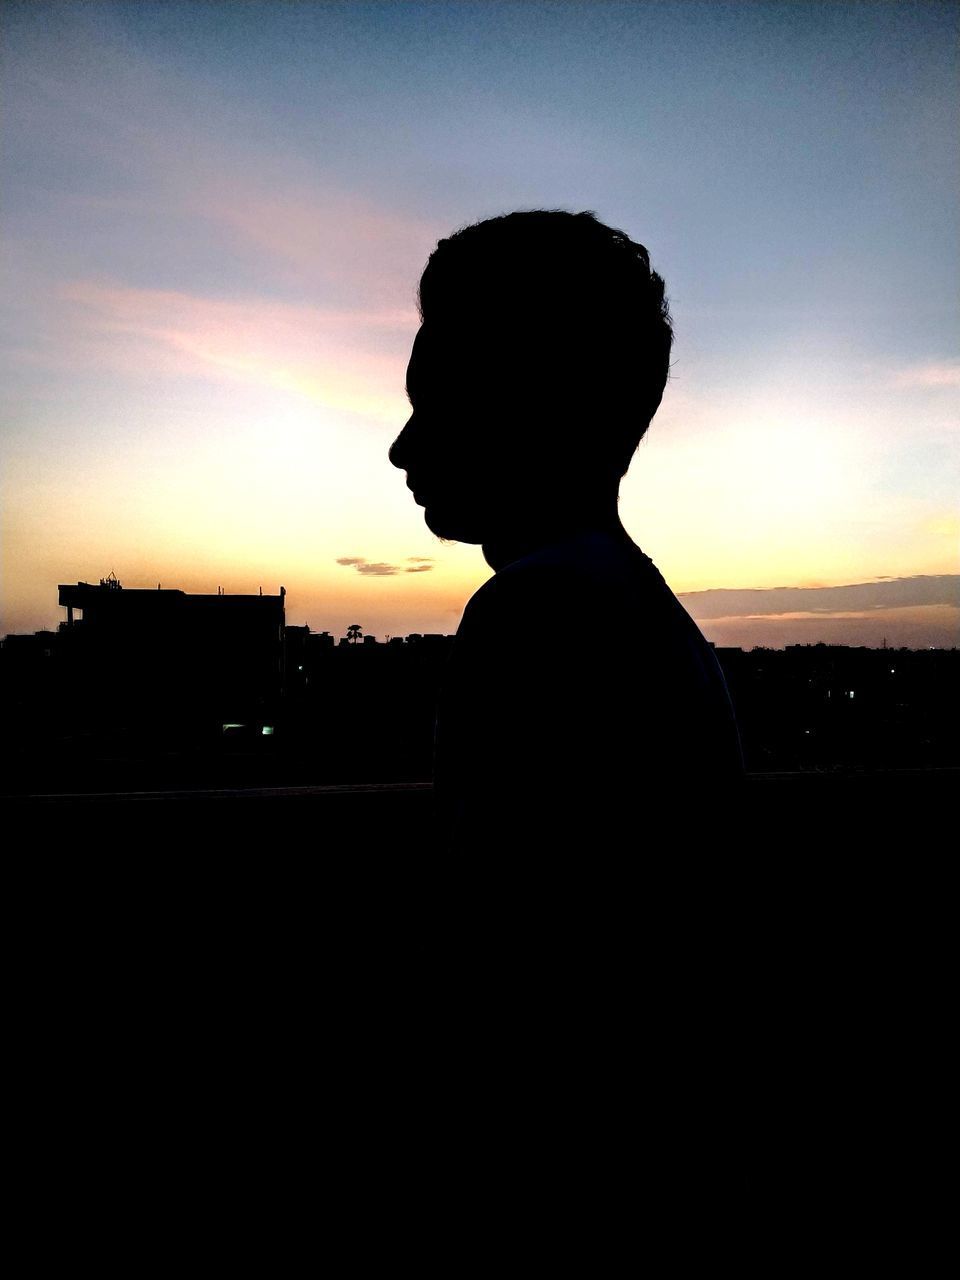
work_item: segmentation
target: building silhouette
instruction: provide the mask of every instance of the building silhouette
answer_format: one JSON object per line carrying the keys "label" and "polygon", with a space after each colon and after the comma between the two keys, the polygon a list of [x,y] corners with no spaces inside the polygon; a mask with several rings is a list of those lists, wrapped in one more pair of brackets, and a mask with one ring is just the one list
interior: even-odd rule
{"label": "building silhouette", "polygon": [[95,585],[82,582],[59,586],[59,603],[68,611],[59,633],[60,693],[74,721],[95,729],[126,729],[148,737],[172,735],[177,740],[220,733],[225,727],[255,725],[258,730],[272,732],[279,711],[284,679],[285,588],[276,595],[189,594],[177,589],[128,589],[112,576]]}

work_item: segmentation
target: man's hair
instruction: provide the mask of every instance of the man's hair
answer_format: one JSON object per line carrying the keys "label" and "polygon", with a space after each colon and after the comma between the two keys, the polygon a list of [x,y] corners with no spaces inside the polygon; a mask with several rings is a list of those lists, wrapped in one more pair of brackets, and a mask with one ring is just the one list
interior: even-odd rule
{"label": "man's hair", "polygon": [[479,350],[496,351],[497,369],[513,380],[518,394],[528,394],[540,417],[549,419],[553,444],[583,447],[585,433],[590,451],[621,478],[660,403],[668,375],[673,332],[662,277],[651,269],[647,250],[624,233],[600,222],[592,211],[535,210],[514,212],[466,226],[438,243],[428,261],[419,284],[418,307],[422,323],[453,324]]}

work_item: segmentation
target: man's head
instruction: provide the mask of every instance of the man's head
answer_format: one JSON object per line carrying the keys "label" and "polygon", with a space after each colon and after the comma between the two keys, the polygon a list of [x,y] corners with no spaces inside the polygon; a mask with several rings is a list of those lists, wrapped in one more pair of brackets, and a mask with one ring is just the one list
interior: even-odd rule
{"label": "man's head", "polygon": [[391,462],[408,473],[408,483],[425,509],[426,524],[439,536],[467,542],[485,542],[499,522],[513,520],[519,511],[591,502],[615,491],[660,402],[667,377],[672,334],[662,278],[650,269],[647,250],[586,212],[532,211],[513,213],[468,226],[438,244],[422,273],[418,299],[421,321],[406,375],[413,413],[389,452]]}

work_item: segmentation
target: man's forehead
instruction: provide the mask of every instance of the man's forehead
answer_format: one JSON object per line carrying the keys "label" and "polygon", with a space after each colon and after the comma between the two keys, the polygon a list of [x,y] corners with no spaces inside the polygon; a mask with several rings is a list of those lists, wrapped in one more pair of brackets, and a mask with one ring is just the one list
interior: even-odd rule
{"label": "man's forehead", "polygon": [[407,382],[409,391],[411,380],[440,377],[466,367],[474,366],[488,356],[489,343],[467,325],[451,321],[446,322],[432,321],[421,326],[414,339],[407,369]]}
{"label": "man's forehead", "polygon": [[436,319],[423,322],[414,338],[412,352],[418,359],[432,356],[436,354],[447,354],[457,348],[461,348],[472,338],[476,339],[476,334],[472,334],[469,326],[455,317],[444,319]]}

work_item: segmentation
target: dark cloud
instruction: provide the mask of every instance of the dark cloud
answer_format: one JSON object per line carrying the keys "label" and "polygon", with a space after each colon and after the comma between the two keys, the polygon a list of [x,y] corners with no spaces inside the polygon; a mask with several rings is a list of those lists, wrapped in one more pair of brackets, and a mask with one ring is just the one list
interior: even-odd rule
{"label": "dark cloud", "polygon": [[796,613],[826,614],[877,611],[927,605],[960,606],[960,575],[917,575],[903,578],[882,578],[876,581],[828,587],[777,587],[765,589],[719,589],[682,593],[680,598],[692,616],[698,619],[763,616]]}
{"label": "dark cloud", "polygon": [[429,571],[433,566],[433,558],[412,556],[406,558],[410,561],[417,562],[416,567],[405,567],[384,562],[371,562],[363,557],[350,556],[337,558],[336,563],[340,565],[354,567],[359,574],[366,576],[389,576],[397,574],[402,571],[408,573]]}
{"label": "dark cloud", "polygon": [[363,557],[339,557],[336,562],[341,565],[354,567],[357,572],[365,576],[390,576],[399,572],[399,566],[382,562],[371,562]]}
{"label": "dark cloud", "polygon": [[359,573],[366,576],[387,576],[396,574],[398,571],[398,566],[381,562],[364,562],[356,564],[356,568]]}
{"label": "dark cloud", "polygon": [[707,638],[720,646],[750,648],[759,645],[781,649],[784,645],[825,643],[849,646],[927,648],[955,648],[960,634],[960,608],[943,605],[871,610],[860,613],[840,613],[832,615],[819,613],[733,617],[700,620],[699,624]]}

